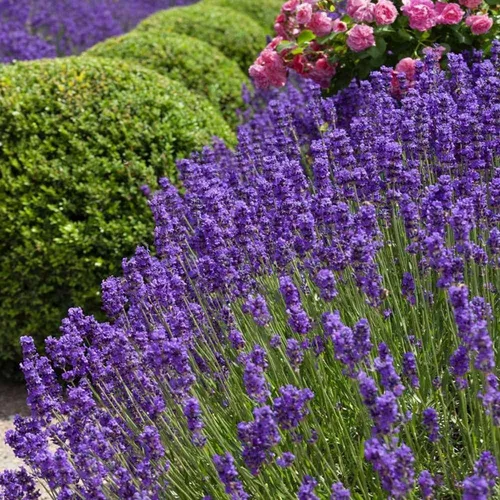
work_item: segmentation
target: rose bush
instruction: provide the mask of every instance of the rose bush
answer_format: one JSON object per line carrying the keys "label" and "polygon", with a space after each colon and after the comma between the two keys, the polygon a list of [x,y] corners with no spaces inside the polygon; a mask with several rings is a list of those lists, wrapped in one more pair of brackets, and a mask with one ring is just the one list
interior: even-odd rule
{"label": "rose bush", "polygon": [[250,75],[259,87],[281,86],[285,84],[290,69],[332,91],[345,87],[355,77],[363,79],[373,70],[385,65],[394,67],[403,59],[417,60],[426,51],[437,47],[438,60],[445,52],[452,50],[456,52],[478,47],[488,53],[492,40],[498,37],[500,12],[498,0],[462,0],[449,2],[428,0],[379,0],[375,3],[370,0],[349,0],[342,2],[335,0],[288,0],[283,5],[275,21],[276,36],[260,55],[250,69]]}

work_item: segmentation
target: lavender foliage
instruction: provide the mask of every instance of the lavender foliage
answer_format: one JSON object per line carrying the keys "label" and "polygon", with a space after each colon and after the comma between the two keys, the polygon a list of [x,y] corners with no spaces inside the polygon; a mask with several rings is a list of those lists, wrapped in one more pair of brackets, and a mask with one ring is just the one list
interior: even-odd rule
{"label": "lavender foliage", "polygon": [[[156,498],[169,495],[202,497],[265,498],[270,484],[286,496],[305,498],[347,498],[346,489],[356,498],[407,498],[420,489],[423,496],[485,498],[492,497],[498,476],[494,453],[483,452],[472,473],[465,457],[479,457],[478,445],[495,448],[500,424],[500,389],[497,370],[499,269],[497,232],[500,219],[500,84],[499,45],[493,46],[491,59],[477,54],[470,60],[450,53],[447,73],[428,60],[418,66],[415,84],[396,100],[390,93],[390,72],[384,70],[332,97],[324,97],[308,82],[246,99],[251,103],[234,152],[218,141],[193,157],[178,163],[185,190],[181,194],[166,181],[149,202],[155,219],[155,254],[141,246],[123,265],[123,276],[105,281],[105,307],[111,320],[101,323],[74,308],[63,322],[60,337],[48,339],[45,357],[36,352],[31,341],[23,338],[23,369],[28,385],[30,417],[18,417],[6,439],[34,476],[45,481],[57,496],[72,492],[83,498]],[[20,492],[28,480],[17,472]],[[202,444],[192,437],[202,432]]]}

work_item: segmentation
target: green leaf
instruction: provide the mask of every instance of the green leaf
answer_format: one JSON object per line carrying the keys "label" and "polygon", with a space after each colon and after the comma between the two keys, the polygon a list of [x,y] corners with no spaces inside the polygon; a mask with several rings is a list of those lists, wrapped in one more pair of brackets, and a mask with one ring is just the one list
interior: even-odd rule
{"label": "green leaf", "polygon": [[312,31],[308,30],[303,30],[300,34],[297,39],[297,43],[300,45],[304,43],[310,42],[316,38],[316,36]]}
{"label": "green leaf", "polygon": [[412,37],[405,29],[401,28],[402,29],[399,29],[397,33],[398,37],[402,40],[408,41],[412,39]]}
{"label": "green leaf", "polygon": [[287,50],[292,48],[296,46],[297,45],[293,42],[288,41],[284,41],[279,44],[278,45],[276,49],[278,53],[282,52],[283,50]]}

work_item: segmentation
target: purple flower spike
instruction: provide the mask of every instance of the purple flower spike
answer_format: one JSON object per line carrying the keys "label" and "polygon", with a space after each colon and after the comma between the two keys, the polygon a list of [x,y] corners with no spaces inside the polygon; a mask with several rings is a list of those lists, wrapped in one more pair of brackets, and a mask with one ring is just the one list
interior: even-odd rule
{"label": "purple flower spike", "polygon": [[238,472],[236,468],[233,456],[228,451],[224,456],[216,455],[213,456],[213,461],[221,481],[225,486],[225,492],[230,496],[231,500],[245,500],[251,497],[244,491],[242,483],[238,478]]}
{"label": "purple flower spike", "polygon": [[428,433],[428,437],[431,442],[435,442],[439,440],[440,436],[439,429],[439,416],[437,412],[434,408],[428,407],[423,412],[423,424],[426,429]]}
{"label": "purple flower spike", "polygon": [[284,276],[279,279],[281,293],[285,302],[287,308],[286,311],[288,315],[290,325],[294,331],[300,334],[306,334],[311,330],[312,326],[311,320],[303,308],[300,299],[299,291],[289,276]]}
{"label": "purple flower spike", "polygon": [[290,452],[284,452],[282,456],[277,459],[276,462],[279,467],[284,468],[291,466],[296,458],[294,454]]}
{"label": "purple flower spike", "polygon": [[320,500],[318,496],[314,492],[315,489],[318,483],[316,479],[306,474],[303,479],[302,483],[298,492],[298,500]]}
{"label": "purple flower spike", "polygon": [[274,399],[274,409],[276,413],[276,418],[278,423],[282,429],[288,430],[296,428],[303,419],[308,415],[309,411],[306,405],[314,397],[314,393],[309,389],[299,389],[290,384],[279,389],[281,396]]}
{"label": "purple flower spike", "polygon": [[405,387],[401,384],[401,380],[394,367],[393,363],[393,359],[386,344],[382,342],[379,346],[379,356],[374,361],[375,368],[380,376],[382,386],[387,389],[392,391],[398,398],[403,392]]}
{"label": "purple flower spike", "polygon": [[376,438],[372,438],[365,443],[365,459],[371,463],[378,474],[380,478],[382,486],[391,497],[397,499],[402,499],[406,497],[414,487],[414,458],[411,449],[404,444],[398,447],[392,447],[382,440]]}
{"label": "purple flower spike", "polygon": [[475,463],[474,470],[474,474],[466,478],[463,483],[463,487],[464,491],[463,496],[463,500],[486,500],[493,495],[494,490],[499,473],[495,457],[491,452],[486,451],[481,454],[479,460]]}
{"label": "purple flower spike", "polygon": [[40,498],[40,494],[36,488],[35,479],[29,475],[25,468],[21,467],[20,469],[15,471],[11,470],[5,470],[0,473],[0,498],[11,499],[37,500]]}
{"label": "purple flower spike", "polygon": [[293,339],[287,339],[286,352],[289,362],[296,371],[299,368],[304,359],[304,352],[301,346],[297,340]]}
{"label": "purple flower spike", "polygon": [[204,426],[203,422],[201,418],[202,413],[198,399],[192,397],[187,399],[184,403],[183,408],[183,413],[187,420],[187,426],[189,430],[193,435],[192,439],[194,443],[201,446],[205,444],[206,439],[201,435],[201,430]]}
{"label": "purple flower spike", "polygon": [[254,421],[250,422],[240,422],[237,427],[238,438],[243,444],[243,449],[242,456],[245,463],[253,475],[258,475],[262,466],[270,457],[271,449],[281,440],[276,422],[275,415],[269,406],[264,406],[253,410]]}
{"label": "purple flower spike", "polygon": [[403,365],[402,363],[403,371],[402,369],[403,376],[409,383],[411,387],[415,388],[419,388],[419,380],[417,370],[417,366],[416,359],[415,355],[411,352],[406,352],[403,357]]}
{"label": "purple flower spike", "polygon": [[347,368],[349,374],[355,375],[357,365],[363,361],[368,355],[372,347],[370,339],[371,332],[368,323],[366,319],[362,319],[355,325],[354,330],[344,325],[341,320],[338,311],[331,313],[325,313],[323,316],[323,322],[325,335],[331,338],[335,351],[335,358],[343,363]]}
{"label": "purple flower spike", "polygon": [[253,317],[256,324],[263,327],[267,326],[271,322],[272,318],[267,307],[265,298],[261,295],[249,296],[243,308],[243,312],[250,313]]}
{"label": "purple flower spike", "polygon": [[334,275],[332,271],[328,269],[323,269],[318,272],[316,276],[315,281],[320,290],[320,296],[323,300],[327,301],[331,301],[336,297],[338,293],[336,287],[336,281]]}
{"label": "purple flower spike", "polygon": [[249,397],[260,403],[265,403],[270,394],[263,369],[250,361],[246,361],[244,368],[244,373],[243,378],[246,391]]}
{"label": "purple flower spike", "polygon": [[228,335],[228,338],[230,342],[232,347],[237,350],[243,349],[245,345],[245,341],[243,336],[241,332],[240,331],[235,329],[231,329]]}
{"label": "purple flower spike", "polygon": [[434,492],[434,488],[436,484],[434,479],[429,471],[425,470],[420,473],[418,480],[418,483],[423,499],[427,500],[433,498]]}
{"label": "purple flower spike", "polygon": [[468,351],[464,346],[459,346],[450,358],[450,371],[456,378],[456,383],[459,389],[465,389],[468,384],[465,375],[468,373],[470,364],[470,359]]}
{"label": "purple flower spike", "polygon": [[330,500],[347,500],[351,498],[351,495],[349,490],[345,488],[343,484],[340,482],[333,484],[331,489],[332,493],[330,497]]}
{"label": "purple flower spike", "polygon": [[407,299],[409,303],[413,306],[416,304],[415,289],[415,283],[413,277],[411,273],[405,272],[402,279],[402,292],[403,296]]}

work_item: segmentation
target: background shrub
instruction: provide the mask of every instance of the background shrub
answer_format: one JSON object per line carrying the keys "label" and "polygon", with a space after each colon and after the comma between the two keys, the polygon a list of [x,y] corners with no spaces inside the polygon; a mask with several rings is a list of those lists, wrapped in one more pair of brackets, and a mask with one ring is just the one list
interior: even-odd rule
{"label": "background shrub", "polygon": [[203,3],[186,7],[176,8],[159,12],[146,19],[138,25],[137,30],[144,31],[158,32],[162,34],[170,32],[188,35],[204,41],[216,47],[224,54],[237,62],[242,70],[247,74],[248,69],[266,42],[267,30],[251,18],[231,9],[213,6]]}
{"label": "background shrub", "polygon": [[226,120],[232,124],[236,123],[236,109],[242,107],[241,88],[243,83],[248,83],[248,79],[236,63],[223,55],[219,50],[200,40],[184,35],[169,33],[165,34],[142,32],[132,32],[123,36],[109,39],[90,49],[87,54],[94,56],[100,56],[132,60],[146,67],[157,71],[175,80],[179,80],[189,89],[208,98],[210,102],[220,109]]}
{"label": "background shrub", "polygon": [[88,312],[99,312],[98,290],[101,280],[118,270],[122,257],[132,253],[138,242],[148,242],[153,225],[146,198],[139,189],[144,183],[155,187],[155,179],[161,175],[175,179],[174,160],[208,143],[214,134],[232,141],[230,129],[218,112],[205,100],[189,92],[180,84],[149,70],[132,66],[121,61],[80,57],[21,63],[0,67],[0,241],[0,372],[9,373],[17,366],[19,337],[28,333],[39,339],[57,332],[58,324],[70,306],[83,303]]}
{"label": "background shrub", "polygon": [[281,0],[203,0],[203,2],[212,6],[217,6],[229,8],[239,11],[251,17],[267,29],[268,34],[274,34],[274,20],[279,15],[283,1]]}

